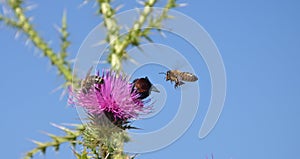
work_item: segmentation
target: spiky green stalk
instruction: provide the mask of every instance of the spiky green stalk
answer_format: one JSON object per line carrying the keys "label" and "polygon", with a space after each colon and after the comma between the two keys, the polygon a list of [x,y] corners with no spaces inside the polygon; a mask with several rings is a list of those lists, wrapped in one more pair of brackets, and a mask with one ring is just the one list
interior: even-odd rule
{"label": "spiky green stalk", "polygon": [[115,10],[111,8],[110,0],[97,0],[100,7],[100,12],[103,16],[105,26],[107,30],[107,41],[110,45],[110,52],[108,57],[108,61],[111,65],[112,69],[118,72],[122,69],[122,60],[129,58],[125,50],[131,45],[135,46],[139,46],[140,42],[143,37],[150,41],[149,34],[151,28],[157,29],[161,24],[163,20],[167,18],[167,14],[168,10],[177,6],[175,0],[169,0],[164,8],[162,14],[157,17],[153,20],[149,22],[149,24],[146,29],[142,29],[146,22],[152,12],[152,8],[158,0],[149,0],[144,3],[144,8],[137,21],[135,21],[132,28],[125,35],[121,37],[119,33],[119,27],[116,20],[114,18]]}
{"label": "spiky green stalk", "polygon": [[[164,8],[162,14],[156,17],[149,17],[152,12],[152,8],[157,1],[155,0],[149,0],[144,3],[144,8],[137,21],[135,21],[132,27],[127,34],[121,37],[119,31],[120,29],[114,16],[117,11],[111,7],[110,0],[97,0],[99,7],[99,13],[103,15],[104,24],[107,30],[107,36],[106,40],[110,45],[110,51],[108,61],[113,69],[117,71],[122,71],[122,60],[124,60],[128,57],[126,50],[130,45],[139,46],[142,38],[146,38],[147,40],[151,41],[149,36],[151,29],[159,29],[163,20],[167,18],[169,9],[177,6],[175,0],[169,0]],[[62,22],[62,26],[60,30],[61,36],[61,47],[60,52],[56,53],[53,50],[38,33],[26,16],[22,7],[23,1],[21,0],[9,0],[8,3],[15,15],[14,19],[5,17],[0,14],[0,21],[2,21],[9,26],[13,27],[23,32],[29,39],[51,62],[57,68],[59,73],[64,77],[67,82],[72,83],[72,71],[69,64],[66,60],[67,55],[67,49],[71,43],[68,40],[69,34],[67,31],[67,23],[66,14],[63,15]],[[92,146],[85,146],[83,151],[79,153],[74,152],[77,158],[83,159],[91,158],[90,154],[97,158],[116,158],[114,159],[131,158],[122,152],[123,143],[128,140],[125,134],[117,132],[111,137],[115,140],[111,143],[116,145],[104,144],[99,144],[94,147]],[[93,130],[93,133],[88,131],[81,125],[81,129],[77,129],[74,131],[60,127],[66,132],[66,136],[56,136],[51,134],[47,134],[52,138],[52,141],[43,143],[36,141],[37,147],[27,153],[25,158],[30,158],[35,154],[39,152],[45,152],[48,147],[53,147],[58,150],[59,146],[63,143],[69,143],[74,144],[78,142],[78,137],[82,136],[86,138],[86,141],[93,139],[93,135],[99,130]],[[142,27],[147,23],[148,19],[149,21],[145,29]],[[99,135],[95,136],[99,138]],[[91,151],[88,151],[88,147]]]}
{"label": "spiky green stalk", "polygon": [[64,77],[67,82],[71,82],[72,80],[72,72],[70,66],[65,64],[67,63],[64,59],[59,57],[53,50],[45,41],[38,33],[34,28],[32,24],[30,23],[29,18],[27,18],[21,5],[22,5],[23,1],[19,0],[9,0],[8,3],[9,5],[12,9],[15,15],[16,19],[16,21],[10,20],[1,16],[2,18],[0,19],[4,20],[7,25],[12,26],[17,28],[17,29],[22,31],[40,51],[44,53],[42,54],[50,59],[52,65],[56,66],[60,74]]}
{"label": "spiky green stalk", "polygon": [[64,136],[57,136],[49,133],[45,133],[53,140],[49,142],[43,142],[33,141],[37,146],[33,149],[27,152],[25,156],[24,155],[24,159],[31,159],[36,153],[40,152],[44,154],[48,148],[52,147],[56,150],[54,151],[58,151],[60,146],[65,143],[69,143],[74,147],[78,142],[77,140],[78,138],[82,133],[85,129],[86,128],[82,125],[77,125],[74,131],[65,127],[54,124],[51,124],[54,126],[65,132],[67,134]]}
{"label": "spiky green stalk", "polygon": [[70,45],[70,41],[68,40],[69,34],[68,30],[66,29],[68,28],[67,23],[67,16],[65,11],[62,18],[62,25],[60,31],[61,35],[60,39],[61,37],[61,46],[60,44],[61,49],[59,55],[61,60],[62,59],[65,63],[64,64],[69,66],[67,67],[70,67],[69,63],[66,61],[66,57],[68,56],[67,50]]}

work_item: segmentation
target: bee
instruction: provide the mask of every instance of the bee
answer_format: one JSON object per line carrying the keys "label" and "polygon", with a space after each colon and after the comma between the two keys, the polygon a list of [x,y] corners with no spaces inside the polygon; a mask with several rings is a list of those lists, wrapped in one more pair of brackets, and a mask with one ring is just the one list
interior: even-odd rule
{"label": "bee", "polygon": [[189,72],[182,72],[178,70],[170,70],[165,73],[163,72],[159,73],[161,74],[165,74],[166,76],[166,81],[170,80],[172,84],[173,80],[175,83],[174,87],[177,88],[177,87],[182,85],[185,83],[182,81],[193,82],[198,80],[197,76]]}
{"label": "bee", "polygon": [[138,78],[134,80],[132,84],[133,84],[132,87],[131,94],[134,90],[135,91],[140,95],[138,98],[139,99],[144,99],[148,97],[150,95],[151,91],[158,92],[160,91],[155,87],[153,85],[149,80],[148,77],[144,77],[146,78]]}
{"label": "bee", "polygon": [[[94,84],[103,84],[104,82],[103,78],[99,76],[95,75],[90,75],[90,74],[92,70],[92,66],[88,71],[86,75],[85,79],[81,80],[80,84],[81,86],[82,92],[85,94],[87,94]],[[96,87],[95,87],[96,89],[98,88]]]}

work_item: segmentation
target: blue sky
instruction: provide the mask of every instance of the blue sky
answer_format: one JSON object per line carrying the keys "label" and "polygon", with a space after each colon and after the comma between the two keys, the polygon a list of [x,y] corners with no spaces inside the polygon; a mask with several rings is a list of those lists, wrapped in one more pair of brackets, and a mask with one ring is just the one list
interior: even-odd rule
{"label": "blue sky", "polygon": [[[206,138],[200,140],[197,136],[209,103],[210,93],[210,79],[208,71],[204,62],[198,55],[192,53],[187,55],[187,59],[200,59],[192,63],[200,80],[201,95],[200,106],[195,119],[191,126],[183,136],[171,145],[161,150],[141,155],[137,158],[145,159],[176,158],[199,158],[203,159],[211,154],[217,159],[290,158],[297,158],[300,139],[298,135],[300,131],[299,123],[300,119],[299,112],[300,82],[300,47],[299,43],[300,31],[300,2],[295,0],[281,1],[277,0],[258,1],[240,1],[236,0],[222,1],[211,0],[213,1],[179,1],[189,4],[177,10],[191,17],[204,27],[214,40],[223,58],[227,76],[227,94],[224,110],[215,128]],[[2,74],[0,85],[0,104],[2,109],[0,118],[2,143],[0,148],[2,158],[21,158],[22,154],[35,146],[28,139],[47,141],[47,137],[40,132],[45,131],[57,134],[63,133],[50,126],[49,122],[58,123],[78,123],[79,119],[74,108],[67,106],[66,99],[59,100],[61,91],[50,93],[63,82],[56,74],[56,70],[50,66],[48,59],[41,57],[31,44],[25,47],[26,37],[22,36],[15,40],[15,30],[1,26],[0,33],[0,48],[2,60],[0,64],[0,70]],[[39,6],[27,14],[34,17],[35,26],[44,38],[52,42],[51,46],[58,50],[59,43],[57,43],[58,35],[53,26],[60,23],[63,10],[67,9],[72,45],[70,51],[74,57],[85,37],[102,20],[95,15],[96,8],[92,8],[92,3],[79,8],[80,3],[67,1],[55,2],[47,0],[42,2],[32,1]],[[154,130],[167,123],[172,117],[176,111],[176,106],[180,92],[174,90],[170,83],[165,83],[162,77],[156,73],[161,70],[165,71],[167,69],[158,66],[147,68],[143,71],[138,71],[135,76],[149,76],[151,81],[162,84],[168,92],[167,104],[158,115],[148,120],[136,122],[137,125],[141,124],[150,130]],[[38,155],[34,158],[74,158],[69,145],[64,145],[59,153],[49,150],[46,156]],[[192,48],[185,46],[185,43],[174,37],[174,42],[161,40],[157,41],[177,48],[181,52],[193,52]],[[114,1],[115,5],[126,3],[122,11],[136,7],[134,2]],[[164,5],[160,0],[158,6]],[[156,72],[145,72],[152,69]]]}

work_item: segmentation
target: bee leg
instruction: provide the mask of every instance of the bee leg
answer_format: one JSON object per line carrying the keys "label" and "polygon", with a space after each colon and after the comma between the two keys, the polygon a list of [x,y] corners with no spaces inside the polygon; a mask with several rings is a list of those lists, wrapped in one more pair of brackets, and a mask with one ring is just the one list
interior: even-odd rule
{"label": "bee leg", "polygon": [[175,90],[179,85],[178,81],[177,83],[176,81],[174,86]]}
{"label": "bee leg", "polygon": [[99,93],[100,89],[101,88],[96,87],[95,88]]}
{"label": "bee leg", "polygon": [[83,88],[82,87],[82,91],[84,94],[88,94],[89,91],[87,90],[89,89]]}
{"label": "bee leg", "polygon": [[[179,85],[179,82],[177,78],[174,80],[175,82],[174,88],[176,89]],[[172,84],[172,79],[171,82]]]}
{"label": "bee leg", "polygon": [[176,81],[174,87],[177,88],[179,86],[183,85],[185,83],[181,81],[178,81],[177,83]]}
{"label": "bee leg", "polygon": [[178,87],[177,82],[174,86],[175,89]]}

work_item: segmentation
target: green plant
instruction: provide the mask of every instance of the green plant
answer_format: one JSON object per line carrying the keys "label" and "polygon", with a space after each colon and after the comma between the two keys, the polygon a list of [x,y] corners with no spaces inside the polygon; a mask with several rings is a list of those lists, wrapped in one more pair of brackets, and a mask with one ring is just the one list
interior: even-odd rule
{"label": "green plant", "polygon": [[[152,42],[150,34],[153,29],[159,29],[163,20],[169,18],[168,11],[173,8],[179,6],[175,0],[168,0],[164,6],[162,14],[151,18],[152,8],[158,2],[155,0],[148,0],[143,3],[143,11],[141,12],[139,17],[125,35],[121,35],[118,22],[114,17],[117,12],[116,8],[112,7],[110,0],[97,0],[98,8],[98,14],[102,16],[105,28],[107,29],[106,42],[109,46],[109,55],[107,61],[111,66],[111,69],[117,72],[122,72],[122,62],[129,59],[127,52],[128,47],[137,47],[141,44],[142,38]],[[117,132],[110,136],[114,141],[109,143],[105,142],[96,142],[100,131],[93,124],[98,125],[96,117],[91,116],[89,125],[74,125],[74,129],[71,129],[53,124],[51,124],[65,132],[65,136],[57,136],[52,134],[46,133],[52,140],[48,142],[33,141],[37,147],[27,152],[24,158],[31,158],[38,152],[46,153],[46,150],[50,147],[54,147],[57,152],[61,144],[65,143],[69,143],[74,146],[79,145],[83,147],[83,150],[78,152],[74,149],[75,156],[80,159],[91,158],[133,158],[122,152],[122,148],[123,142],[129,141],[126,132]],[[8,0],[6,3],[13,12],[13,16],[9,17],[0,14],[0,22],[23,33],[34,45],[38,49],[42,52],[45,57],[49,59],[52,65],[57,68],[58,75],[63,77],[65,80],[64,87],[66,88],[70,87],[73,81],[78,81],[81,80],[72,75],[72,68],[68,59],[68,47],[72,44],[69,40],[69,35],[67,21],[67,15],[63,13],[62,24],[60,30],[60,50],[56,51],[48,45],[45,39],[38,33],[33,24],[27,16],[24,1],[22,0]],[[121,122],[125,128],[130,128],[126,120]],[[143,28],[144,24],[148,26],[143,29]],[[89,126],[91,130],[86,127]]]}

